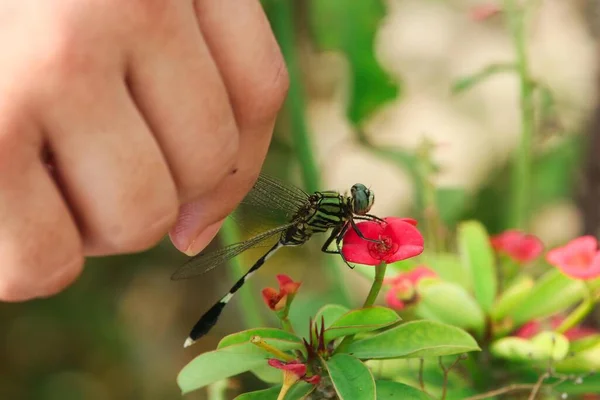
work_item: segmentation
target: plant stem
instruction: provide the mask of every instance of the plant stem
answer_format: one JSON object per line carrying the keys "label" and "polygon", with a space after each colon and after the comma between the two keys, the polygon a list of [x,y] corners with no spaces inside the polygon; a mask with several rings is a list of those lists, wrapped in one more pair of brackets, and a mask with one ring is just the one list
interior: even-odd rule
{"label": "plant stem", "polygon": [[424,392],[425,392],[424,372],[424,358],[420,358],[419,361],[419,368],[418,377],[420,389]]}
{"label": "plant stem", "polygon": [[378,296],[384,280],[387,264],[388,263],[382,262],[375,267],[375,277],[372,286],[368,295],[363,305],[363,308],[372,306],[375,302]]}
{"label": "plant stem", "polygon": [[526,48],[525,14],[517,0],[505,0],[504,3],[510,31],[516,52],[516,63],[520,84],[521,135],[519,147],[514,160],[511,189],[512,199],[510,218],[511,218],[511,227],[524,229],[529,208],[529,203],[532,175],[532,159],[531,150],[534,131],[534,101],[533,97],[534,83],[530,76]]}
{"label": "plant stem", "polygon": [[[294,13],[292,9],[293,2],[288,0],[279,0],[269,3],[270,19],[273,30],[277,38],[286,62],[290,81],[288,95],[284,108],[290,119],[290,128],[293,145],[301,170],[305,190],[311,193],[320,189],[320,176],[315,158],[312,149],[311,141],[306,122],[304,89],[296,50]],[[329,257],[325,271],[331,286],[331,291],[336,299],[343,304],[349,304],[349,296],[343,284],[340,270],[341,266]]]}
{"label": "plant stem", "polygon": [[556,330],[556,332],[563,334],[570,329],[574,327],[580,323],[593,309],[595,302],[593,297],[593,293],[590,287],[586,285],[587,290],[587,294],[585,298],[564,320],[559,326]]}
{"label": "plant stem", "polygon": [[270,345],[259,336],[253,336],[250,341],[253,344],[259,347],[268,352],[278,359],[288,362],[292,361],[296,358]]}
{"label": "plant stem", "polygon": [[[247,328],[263,326],[264,324],[261,313],[255,298],[253,295],[252,284],[251,282],[246,282],[245,287],[240,290],[238,295],[240,298],[239,305],[242,311],[242,317],[244,324]],[[225,243],[228,244],[239,242],[240,238],[238,230],[232,220],[228,218],[224,223],[220,232]],[[244,272],[239,258],[234,258],[229,261],[230,265],[230,271],[236,281]]]}

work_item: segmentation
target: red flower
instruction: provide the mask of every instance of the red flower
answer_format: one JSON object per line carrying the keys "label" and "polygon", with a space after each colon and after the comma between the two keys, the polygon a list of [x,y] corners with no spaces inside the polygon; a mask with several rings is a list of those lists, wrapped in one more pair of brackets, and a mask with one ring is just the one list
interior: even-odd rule
{"label": "red flower", "polygon": [[[533,337],[545,329],[553,330],[559,327],[565,319],[563,316],[558,315],[550,318],[549,320],[543,321],[536,320],[530,321],[525,324],[516,332],[516,336],[524,339],[528,339]],[[599,333],[597,330],[591,328],[579,326],[575,326],[564,333],[565,337],[571,341],[580,339]]]}
{"label": "red flower", "polygon": [[476,21],[482,21],[490,18],[500,13],[503,10],[499,6],[495,4],[490,3],[476,6],[470,9],[470,16],[471,20]]}
{"label": "red flower", "polygon": [[278,311],[285,307],[289,295],[294,295],[297,291],[301,284],[301,282],[294,282],[288,275],[280,274],[276,276],[279,283],[279,291],[272,288],[266,288],[262,290],[262,295],[265,302],[271,310]]}
{"label": "red flower", "polygon": [[407,304],[414,303],[417,296],[417,292],[416,288],[420,280],[427,278],[437,278],[438,276],[436,272],[424,266],[419,266],[408,272],[399,274],[392,278],[386,278],[383,283],[392,285],[386,296],[386,303],[392,308],[399,310],[404,309]]}
{"label": "red flower", "polygon": [[360,222],[356,225],[364,237],[381,241],[381,243],[376,243],[360,238],[354,229],[350,229],[345,235],[343,241],[342,253],[347,261],[368,265],[377,265],[382,262],[391,263],[413,257],[423,253],[423,237],[416,227],[417,223],[414,219],[389,217],[384,219],[384,223],[373,221]]}
{"label": "red flower", "polygon": [[600,253],[597,249],[598,245],[597,240],[594,236],[582,236],[571,241],[562,247],[556,248],[548,252],[545,259],[551,264],[555,266],[564,274],[572,278],[586,280],[594,279],[600,277]]}
{"label": "red flower", "polygon": [[491,243],[493,247],[497,252],[506,254],[511,258],[518,262],[525,263],[532,261],[538,257],[543,252],[543,245],[538,237],[516,230],[508,230],[491,238]]}
{"label": "red flower", "polygon": [[276,359],[269,359],[268,362],[269,365],[275,368],[283,370],[285,375],[293,375],[294,379],[291,380],[299,380],[301,379],[311,384],[316,385],[320,382],[320,375],[314,375],[308,376],[306,375],[307,369],[306,365],[297,360],[286,362],[281,361]]}
{"label": "red flower", "polygon": [[306,373],[307,369],[306,365],[302,363],[298,360],[294,360],[289,362],[285,362],[275,359],[269,359],[268,362],[269,365],[275,368],[294,373],[298,378],[302,378]]}

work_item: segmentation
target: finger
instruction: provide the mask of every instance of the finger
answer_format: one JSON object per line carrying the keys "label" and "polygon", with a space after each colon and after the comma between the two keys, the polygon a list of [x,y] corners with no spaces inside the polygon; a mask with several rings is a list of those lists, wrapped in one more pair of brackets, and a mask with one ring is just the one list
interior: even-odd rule
{"label": "finger", "polygon": [[85,252],[89,255],[100,255],[139,251],[154,245],[171,226],[176,216],[178,204],[175,187],[164,159],[152,135],[132,101],[125,87],[119,79],[108,80],[94,79],[93,74],[86,79],[73,78],[66,92],[62,93],[60,99],[50,96],[42,102],[41,113],[55,159],[56,170],[65,194],[78,220],[85,242]]}
{"label": "finger", "polygon": [[143,34],[134,44],[130,57],[127,76],[135,101],[149,123],[169,164],[177,186],[181,203],[185,203],[213,189],[233,167],[238,147],[238,131],[225,86],[197,24],[191,2],[170,2],[168,6],[149,11],[160,13],[147,30],[142,30]]}
{"label": "finger", "polygon": [[223,77],[233,108],[240,134],[238,157],[236,163],[236,173],[226,176],[216,189],[196,201],[193,206],[181,208],[176,228],[169,233],[173,242],[181,250],[191,253],[201,249],[206,243],[194,239],[202,234],[207,226],[223,218],[232,211],[254,183],[259,173],[268,149],[277,112],[280,108],[286,95],[288,84],[287,73],[282,56],[259,2],[255,0],[222,0],[218,2],[207,0],[195,1],[198,20],[207,43]]}
{"label": "finger", "polygon": [[[0,301],[22,301],[38,297],[44,297],[57,293],[73,281],[79,274],[82,268],[83,260],[80,237],[75,224],[59,192],[40,159],[42,138],[37,130],[21,131],[26,122],[13,120],[9,125],[4,117],[0,123],[0,222],[0,294]],[[6,113],[0,112],[5,117]]]}

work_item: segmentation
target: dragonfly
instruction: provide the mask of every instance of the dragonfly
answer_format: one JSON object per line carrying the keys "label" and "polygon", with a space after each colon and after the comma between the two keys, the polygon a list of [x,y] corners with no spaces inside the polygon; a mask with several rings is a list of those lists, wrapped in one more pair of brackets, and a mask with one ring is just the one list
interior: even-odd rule
{"label": "dragonfly", "polygon": [[[341,242],[348,229],[353,229],[364,240],[380,243],[380,240],[365,238],[355,223],[361,220],[383,221],[369,212],[374,203],[374,192],[359,182],[352,186],[349,194],[344,195],[336,191],[319,191],[309,194],[295,186],[287,184],[267,175],[261,174],[250,191],[240,204],[240,208],[246,207],[256,218],[280,222],[277,226],[259,233],[247,240],[226,246],[218,250],[210,252],[202,252],[189,260],[173,273],[171,280],[187,279],[201,275],[225,263],[229,260],[252,248],[263,246],[268,242],[276,241],[232,287],[229,291],[204,314],[193,327],[184,344],[184,348],[190,346],[210,331],[216,324],[224,308],[245,283],[275,252],[284,247],[297,246],[304,244],[315,234],[330,232],[321,249],[324,253],[339,254],[345,263],[351,267],[341,252]],[[330,248],[335,241],[335,249]]]}

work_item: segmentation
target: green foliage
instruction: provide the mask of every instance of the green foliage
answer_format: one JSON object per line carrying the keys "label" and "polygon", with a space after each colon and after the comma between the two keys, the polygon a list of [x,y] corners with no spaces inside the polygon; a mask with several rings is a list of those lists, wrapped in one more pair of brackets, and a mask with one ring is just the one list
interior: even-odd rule
{"label": "green foliage", "polygon": [[433,398],[422,391],[408,385],[392,381],[376,380],[377,400],[384,400],[397,398],[407,400],[430,400]]}
{"label": "green foliage", "polygon": [[508,315],[514,322],[515,325],[520,325],[530,320],[542,317],[546,317],[564,310],[583,298],[585,292],[583,283],[580,281],[575,281],[568,278],[555,269],[544,274],[521,302],[519,307],[514,308]]}
{"label": "green foliage", "polygon": [[491,346],[492,353],[497,357],[520,362],[531,362],[540,361],[545,362],[562,360],[567,356],[569,348],[569,342],[567,338],[562,335],[551,332],[543,332],[530,339],[525,339],[517,337],[505,337],[494,342]]}
{"label": "green foliage", "polygon": [[474,331],[478,336],[482,336],[485,328],[485,317],[484,313],[479,305],[475,300],[462,286],[448,282],[439,281],[426,284],[420,285],[419,292],[422,298],[417,307],[417,312],[424,318],[449,324],[465,329]]}
{"label": "green foliage", "polygon": [[494,255],[486,229],[482,224],[476,221],[468,221],[460,224],[458,230],[458,244],[463,262],[470,272],[475,297],[484,311],[489,312],[493,305],[495,298],[497,289],[496,268]]}
{"label": "green foliage", "polygon": [[367,332],[386,327],[400,321],[400,319],[396,312],[388,308],[382,307],[373,307],[353,310],[341,316],[326,329],[324,336],[326,343],[334,339],[345,336],[353,335],[358,333]]}
{"label": "green foliage", "polygon": [[340,400],[375,400],[376,396],[375,383],[373,376],[367,366],[355,357],[345,354],[336,354],[325,363],[330,378]]}
{"label": "green foliage", "polygon": [[480,350],[475,340],[463,330],[449,325],[431,321],[411,321],[370,337],[352,343],[346,351],[358,358],[365,359],[408,358],[434,357],[457,354]]}
{"label": "green foliage", "polygon": [[[234,400],[277,400],[282,386],[276,386],[268,389],[246,393],[236,397]],[[301,400],[303,399],[314,390],[314,386],[304,382],[297,382],[286,394],[283,400]]]}
{"label": "green foliage", "polygon": [[351,70],[351,94],[348,115],[351,121],[358,125],[386,102],[395,99],[398,95],[398,87],[382,69],[377,60],[374,46],[375,32],[385,14],[385,9],[382,0],[345,1],[347,0],[312,0],[308,2],[309,20],[314,40],[319,47],[324,50],[339,50],[346,56]]}

